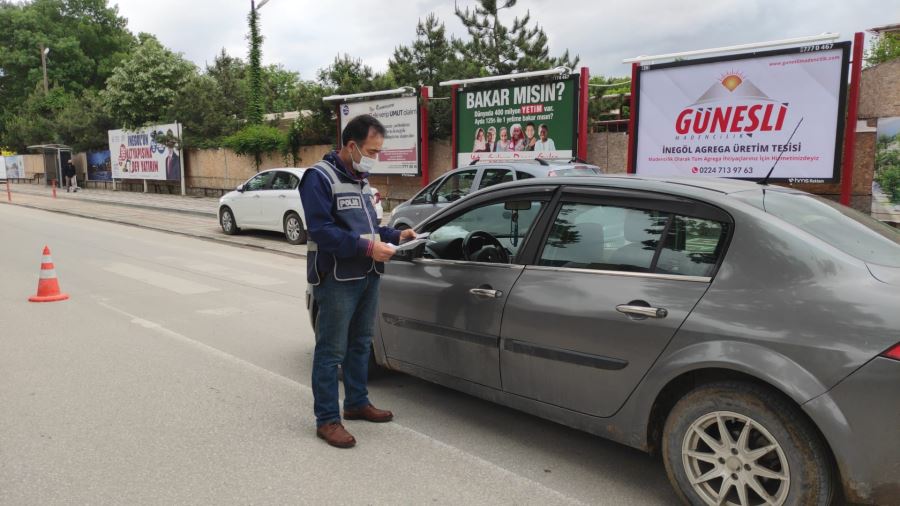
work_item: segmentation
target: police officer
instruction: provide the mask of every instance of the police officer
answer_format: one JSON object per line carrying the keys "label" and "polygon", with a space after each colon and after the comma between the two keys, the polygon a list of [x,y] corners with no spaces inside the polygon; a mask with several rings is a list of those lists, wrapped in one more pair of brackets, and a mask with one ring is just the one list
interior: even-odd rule
{"label": "police officer", "polygon": [[350,121],[342,133],[342,149],[326,155],[323,160],[305,171],[299,187],[308,233],[307,275],[318,309],[316,324],[316,343],[313,361],[312,384],[318,437],[335,447],[349,448],[355,445],[355,438],[342,426],[339,405],[338,366],[342,368],[345,393],[343,418],[366,420],[372,422],[390,422],[393,418],[392,412],[375,408],[368,399],[367,383],[369,358],[375,321],[379,281],[386,262],[393,256],[393,245],[415,237],[415,232],[379,226],[367,178],[383,145],[386,128],[371,115],[361,115]]}

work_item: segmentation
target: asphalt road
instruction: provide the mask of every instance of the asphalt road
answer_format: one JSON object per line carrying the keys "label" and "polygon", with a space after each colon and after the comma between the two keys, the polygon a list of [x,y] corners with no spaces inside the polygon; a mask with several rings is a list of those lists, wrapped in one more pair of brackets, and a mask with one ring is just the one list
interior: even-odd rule
{"label": "asphalt road", "polygon": [[[304,260],[138,228],[11,206],[0,206],[0,483],[0,504],[388,504],[676,504],[660,461],[635,450],[406,376],[394,375],[370,384],[372,401],[395,412],[395,423],[347,422],[360,444],[352,450],[334,450],[315,437],[309,379],[314,338],[304,309]],[[71,300],[37,305],[25,300],[35,292],[42,247],[50,245],[62,288]]]}

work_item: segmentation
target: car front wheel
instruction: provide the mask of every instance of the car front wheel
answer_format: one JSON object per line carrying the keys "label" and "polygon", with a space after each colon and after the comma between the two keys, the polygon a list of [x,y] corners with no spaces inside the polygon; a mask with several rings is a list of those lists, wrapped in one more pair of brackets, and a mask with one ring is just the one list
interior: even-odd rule
{"label": "car front wheel", "polygon": [[228,235],[233,235],[239,232],[241,230],[237,227],[233,212],[229,208],[225,207],[220,210],[220,224],[224,233]]}
{"label": "car front wheel", "polygon": [[829,505],[833,494],[833,470],[828,452],[813,426],[790,401],[779,394],[752,383],[722,382],[699,386],[679,400],[667,418],[663,434],[663,456],[669,479],[687,504],[748,506],[767,505]]}
{"label": "car front wheel", "polygon": [[297,245],[305,244],[307,241],[307,235],[305,229],[301,220],[296,213],[291,212],[286,215],[284,219],[284,233],[287,240],[290,244]]}

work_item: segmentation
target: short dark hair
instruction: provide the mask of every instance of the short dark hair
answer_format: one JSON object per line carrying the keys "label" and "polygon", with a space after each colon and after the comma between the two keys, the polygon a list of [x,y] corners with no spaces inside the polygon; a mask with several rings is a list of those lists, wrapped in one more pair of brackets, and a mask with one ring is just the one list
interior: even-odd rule
{"label": "short dark hair", "polygon": [[534,128],[536,128],[536,127],[535,123],[531,122],[529,122],[525,125],[527,126],[525,127],[530,126]]}
{"label": "short dark hair", "polygon": [[363,114],[352,119],[345,127],[342,134],[342,145],[346,146],[351,140],[356,142],[358,145],[362,145],[369,135],[372,130],[377,134],[382,136],[386,136],[386,129],[380,121],[371,115]]}

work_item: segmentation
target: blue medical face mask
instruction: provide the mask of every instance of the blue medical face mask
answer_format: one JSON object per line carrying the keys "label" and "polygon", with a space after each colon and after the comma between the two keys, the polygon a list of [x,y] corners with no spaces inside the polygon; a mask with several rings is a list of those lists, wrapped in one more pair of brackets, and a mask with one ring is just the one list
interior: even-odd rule
{"label": "blue medical face mask", "polygon": [[369,157],[363,155],[359,148],[359,146],[355,144],[355,147],[360,156],[360,161],[358,162],[354,160],[352,164],[355,171],[367,173],[373,171],[377,159]]}

